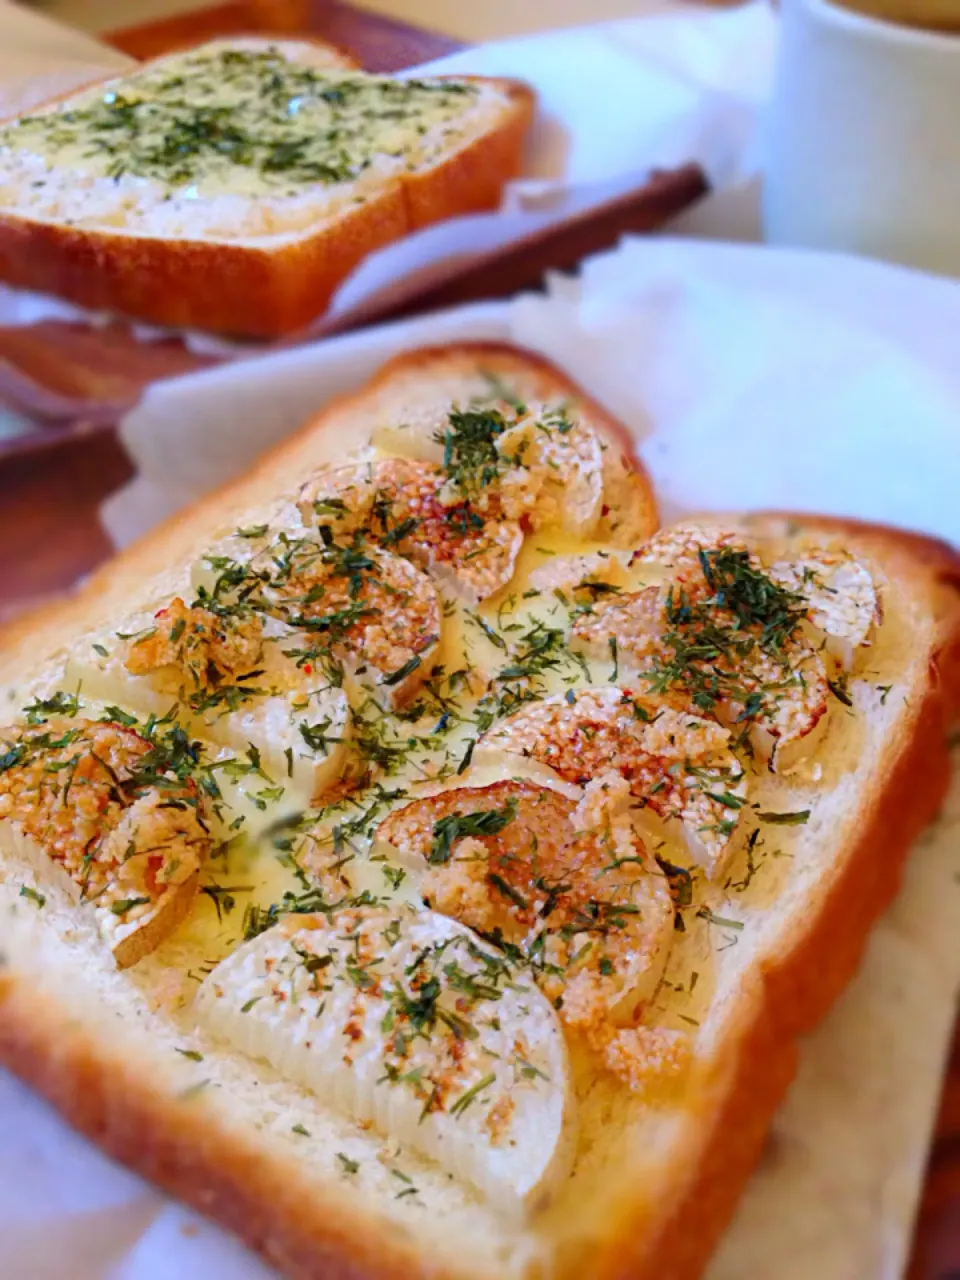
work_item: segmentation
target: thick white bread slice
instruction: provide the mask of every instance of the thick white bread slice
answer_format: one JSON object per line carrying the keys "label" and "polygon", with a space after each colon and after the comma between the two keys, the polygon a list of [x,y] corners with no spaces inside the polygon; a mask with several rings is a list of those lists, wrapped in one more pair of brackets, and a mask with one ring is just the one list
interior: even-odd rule
{"label": "thick white bread slice", "polygon": [[[581,1131],[573,1174],[543,1211],[518,1225],[428,1162],[348,1123],[295,1084],[196,1031],[184,995],[197,989],[181,972],[212,956],[204,936],[181,936],[125,974],[118,974],[91,921],[51,884],[42,910],[19,890],[33,874],[11,854],[0,861],[0,1002],[0,1059],[23,1075],[105,1148],[230,1227],[290,1276],[451,1277],[696,1277],[732,1210],[793,1069],[797,1036],[816,1021],[853,971],[870,925],[894,891],[909,843],[937,808],[946,781],[945,717],[956,706],[960,567],[955,553],[925,539],[850,526],[843,537],[871,566],[886,611],[865,665],[855,671],[823,747],[821,780],[759,772],[750,778],[750,822],[759,833],[712,886],[693,876],[660,991],[650,1003],[650,1036],[687,1035],[693,1063],[689,1076],[662,1089],[630,1090],[573,1046],[571,1060]],[[253,475],[160,531],[101,573],[74,602],[10,628],[0,666],[12,707],[57,679],[70,639],[180,589],[177,575],[229,528],[270,518],[281,492],[295,493],[309,469],[335,457],[327,427],[360,444],[372,425],[368,399],[401,373],[406,386],[394,405],[415,403],[409,373],[420,357],[413,353],[271,457]],[[516,353],[486,352],[532,377],[547,378],[545,367]],[[459,350],[460,366],[477,367],[477,352]],[[793,535],[781,521],[785,559]]]}
{"label": "thick white bread slice", "polygon": [[518,81],[469,78],[401,81],[356,71],[339,51],[321,43],[250,38],[215,42],[156,60],[135,71],[54,100],[0,129],[0,278],[17,285],[54,293],[88,307],[118,311],[146,321],[270,338],[300,328],[323,311],[337,286],[364,256],[407,233],[445,218],[495,207],[504,184],[520,169],[523,143],[533,112],[533,94]]}
{"label": "thick white bread slice", "polygon": [[[878,569],[888,610],[868,673],[850,687],[861,720],[847,719],[832,730],[825,792],[764,778],[758,799],[772,813],[814,809],[804,826],[772,824],[753,872],[739,867],[704,919],[687,914],[688,932],[667,979],[689,992],[693,971],[702,975],[695,991],[673,1008],[696,1020],[696,1067],[682,1094],[652,1104],[575,1063],[582,1134],[574,1175],[551,1208],[520,1232],[424,1167],[340,1123],[266,1067],[256,1072],[190,1030],[189,1019],[163,1008],[164,957],[142,961],[130,990],[96,949],[92,929],[51,891],[43,914],[4,885],[1,1055],[108,1149],[234,1229],[289,1275],[451,1276],[506,1277],[517,1275],[691,1277],[698,1275],[758,1153],[772,1112],[793,1072],[796,1036],[816,1021],[853,971],[870,923],[895,890],[905,849],[938,805],[945,784],[944,695],[956,673],[937,665],[957,635],[956,593],[943,580],[958,571],[950,552],[883,531],[847,531]],[[398,1168],[418,1193],[395,1200],[408,1185],[395,1175]]]}
{"label": "thick white bread slice", "polygon": [[448,917],[410,908],[367,908],[322,915],[292,916],[238,948],[203,981],[195,1006],[199,1023],[251,1057],[263,1060],[351,1118],[435,1159],[442,1167],[477,1186],[508,1216],[545,1197],[568,1175],[575,1148],[575,1107],[565,1045],[554,1010],[525,974]]}

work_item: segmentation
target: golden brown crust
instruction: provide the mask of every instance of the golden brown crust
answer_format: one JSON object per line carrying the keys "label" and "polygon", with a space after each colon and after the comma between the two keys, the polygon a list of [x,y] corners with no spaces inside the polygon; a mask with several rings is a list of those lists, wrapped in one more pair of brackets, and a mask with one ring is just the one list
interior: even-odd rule
{"label": "golden brown crust", "polygon": [[[497,129],[480,137],[439,164],[423,171],[406,175],[402,183],[409,230],[417,230],[451,217],[496,208],[506,181],[520,175],[526,138],[535,112],[536,98],[532,88],[520,81],[503,79],[495,82],[506,92],[511,109]],[[465,76],[464,80],[482,85],[483,78]]]}
{"label": "golden brown crust", "polygon": [[401,175],[360,204],[298,237],[281,237],[276,244],[237,241],[174,239],[71,226],[0,213],[0,281],[19,287],[52,294],[94,311],[107,310],[164,326],[200,329],[251,338],[278,338],[298,332],[324,312],[338,287],[367,255],[411,232],[444,219],[497,208],[504,184],[521,172],[524,142],[535,110],[535,95],[528,85],[516,80],[457,77],[501,88],[508,102],[496,125],[427,171]]}
{"label": "golden brown crust", "polygon": [[165,326],[196,328],[253,337],[277,337],[301,327],[325,308],[337,286],[365,256],[408,232],[401,188],[398,184],[383,191],[311,234],[272,249],[239,242],[160,239],[47,223],[7,214],[0,215],[0,278],[10,285],[57,295],[90,310],[107,310]]}

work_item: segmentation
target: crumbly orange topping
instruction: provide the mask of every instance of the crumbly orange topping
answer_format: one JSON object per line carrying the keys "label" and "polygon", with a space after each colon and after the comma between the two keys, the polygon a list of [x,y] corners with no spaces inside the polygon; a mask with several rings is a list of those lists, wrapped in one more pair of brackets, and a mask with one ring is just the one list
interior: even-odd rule
{"label": "crumbly orange topping", "polygon": [[208,563],[219,572],[212,589],[202,589],[198,603],[223,617],[236,616],[241,633],[249,615],[275,615],[302,633],[293,647],[282,650],[309,674],[316,664],[324,668],[335,683],[341,683],[343,662],[349,662],[355,670],[370,665],[378,674],[380,683],[406,697],[427,673],[420,665],[440,638],[440,611],[436,593],[429,579],[414,564],[369,542],[359,531],[337,543],[329,530],[320,530],[321,536],[270,535],[268,526],[250,536],[250,558],[209,557]]}
{"label": "crumbly orange topping", "polygon": [[143,675],[170,668],[187,693],[204,693],[254,669],[262,656],[262,621],[254,615],[216,614],[200,606],[188,607],[182,598],[176,596],[170,604],[157,612],[155,625],[147,634],[132,638],[126,642],[125,666],[133,675]]}
{"label": "crumbly orange topping", "polygon": [[681,819],[717,857],[732,836],[745,795],[745,776],[730,748],[730,733],[719,724],[688,712],[680,712],[630,691],[611,686],[586,689],[532,703],[487,732],[481,742],[546,763],[565,780],[582,785],[611,768],[629,782],[630,792],[660,817]]}
{"label": "crumbly orange topping", "polygon": [[163,764],[154,745],[129,728],[115,723],[74,719],[27,729],[3,743],[0,777],[0,816],[9,818],[70,876],[84,897],[129,923],[148,913],[165,888],[186,882],[197,870],[211,844],[195,786],[156,768]]}
{"label": "crumbly orange topping", "polygon": [[639,685],[682,708],[715,714],[741,727],[739,742],[748,747],[747,733],[752,723],[761,726],[779,750],[809,735],[827,710],[828,677],[823,658],[805,634],[808,607],[802,596],[775,583],[741,542],[730,535],[679,528],[657,536],[637,555],[641,562],[663,566],[669,571],[665,583],[600,601],[575,621],[571,638],[590,652],[616,651],[639,675]]}
{"label": "crumbly orange topping", "polygon": [[361,529],[366,537],[436,569],[447,569],[470,586],[481,600],[511,579],[523,534],[515,520],[505,519],[496,490],[490,488],[476,502],[468,503],[447,489],[447,478],[441,466],[419,460],[390,458],[324,470],[304,488],[299,507],[306,523],[329,526],[337,536],[350,535]]}

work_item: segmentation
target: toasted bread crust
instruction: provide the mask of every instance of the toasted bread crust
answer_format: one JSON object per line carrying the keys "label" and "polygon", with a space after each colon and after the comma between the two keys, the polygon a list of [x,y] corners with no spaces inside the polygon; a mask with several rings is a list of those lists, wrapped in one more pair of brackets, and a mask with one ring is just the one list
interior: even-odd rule
{"label": "toasted bread crust", "polygon": [[[423,1273],[414,1242],[382,1223],[374,1230],[368,1216],[357,1212],[348,1195],[321,1197],[298,1178],[296,1168],[262,1146],[253,1134],[236,1133],[204,1105],[203,1097],[167,1094],[154,1084],[150,1064],[107,1051],[64,1005],[34,990],[26,974],[0,974],[0,1062],[53,1104],[76,1129],[116,1159],[234,1233],[287,1276],[331,1280],[403,1280]],[[430,1270],[440,1280],[449,1273]]]}
{"label": "toasted bread crust", "polygon": [[495,209],[505,184],[521,172],[525,139],[536,107],[534,91],[518,80],[456,77],[501,88],[508,102],[497,124],[426,171],[400,175],[364,201],[300,236],[278,236],[275,244],[209,239],[175,239],[71,226],[6,213],[0,214],[0,280],[12,285],[58,296],[91,310],[116,312],[158,325],[200,329],[250,338],[279,338],[301,330],[325,311],[338,287],[367,255],[413,231],[445,219]]}

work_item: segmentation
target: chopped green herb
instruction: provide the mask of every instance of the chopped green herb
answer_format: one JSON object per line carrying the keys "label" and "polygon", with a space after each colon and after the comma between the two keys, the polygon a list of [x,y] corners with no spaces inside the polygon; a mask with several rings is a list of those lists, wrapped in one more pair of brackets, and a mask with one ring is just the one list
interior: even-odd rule
{"label": "chopped green herb", "polygon": [[787,812],[774,812],[766,811],[758,812],[758,819],[763,822],[778,825],[802,825],[808,822],[811,812],[810,808],[801,811]]}
{"label": "chopped green herb", "polygon": [[489,836],[499,834],[517,815],[517,800],[512,796],[501,809],[482,810],[469,814],[450,814],[435,822],[433,828],[433,842],[428,861],[433,865],[440,865],[449,861],[455,843],[466,836]]}

